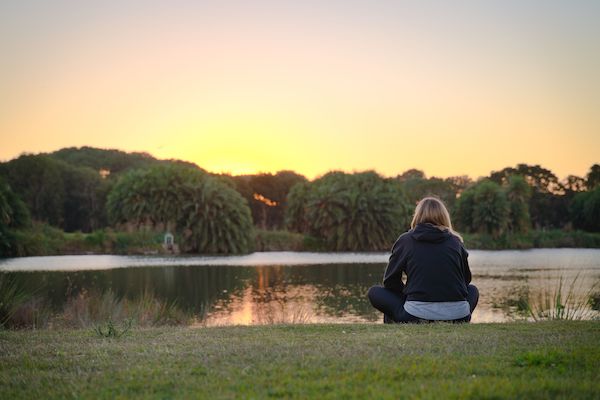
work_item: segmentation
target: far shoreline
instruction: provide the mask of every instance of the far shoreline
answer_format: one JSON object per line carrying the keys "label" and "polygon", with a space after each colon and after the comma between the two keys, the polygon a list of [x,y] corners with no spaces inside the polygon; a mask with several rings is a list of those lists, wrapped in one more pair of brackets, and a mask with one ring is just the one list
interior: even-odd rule
{"label": "far shoreline", "polygon": [[[95,231],[90,233],[66,232],[44,225],[38,225],[31,229],[18,231],[16,235],[16,245],[12,253],[3,259],[34,256],[90,255],[172,256],[177,257],[246,255],[258,252],[338,253],[357,252],[368,254],[387,253],[389,249],[336,251],[328,249],[323,239],[283,230],[255,230],[252,250],[247,253],[214,254],[177,252],[170,251],[163,244],[164,232],[146,231],[123,232],[108,229]],[[564,248],[600,249],[600,233],[587,232],[576,230],[532,230],[526,233],[499,235],[495,237],[487,234],[463,234],[466,250],[497,250],[559,249]],[[390,249],[394,240],[393,237],[390,241]]]}

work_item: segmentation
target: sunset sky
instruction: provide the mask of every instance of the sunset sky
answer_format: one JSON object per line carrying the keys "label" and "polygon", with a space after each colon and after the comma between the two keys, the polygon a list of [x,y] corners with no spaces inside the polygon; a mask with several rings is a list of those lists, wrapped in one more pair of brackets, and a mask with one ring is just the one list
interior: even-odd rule
{"label": "sunset sky", "polygon": [[292,169],[311,178],[333,169],[352,170],[374,169],[390,177],[411,168],[423,169],[428,176],[468,175],[475,177],[522,162],[543,165],[562,178],[569,174],[584,175],[600,158],[600,1],[247,1],[98,1],[15,1],[0,2],[0,161],[6,161],[24,152],[46,152],[76,145],[148,152],[159,158],[177,158],[191,161],[210,171],[238,174]]}

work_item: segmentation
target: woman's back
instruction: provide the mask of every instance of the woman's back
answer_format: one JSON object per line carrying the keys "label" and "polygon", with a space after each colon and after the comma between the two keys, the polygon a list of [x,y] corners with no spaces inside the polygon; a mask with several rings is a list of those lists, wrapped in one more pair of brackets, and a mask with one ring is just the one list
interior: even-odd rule
{"label": "woman's back", "polygon": [[421,223],[401,236],[394,245],[388,266],[384,278],[384,286],[390,288],[397,288],[403,272],[407,275],[407,283],[403,290],[403,294],[406,295],[408,301],[419,301],[440,302],[465,300],[467,293],[467,286],[472,279],[467,260],[468,254],[459,239],[447,230],[442,230],[431,224]]}
{"label": "woman's back", "polygon": [[[431,197],[426,197],[417,204],[411,225],[411,230],[401,235],[395,243],[384,276],[384,286],[374,286],[369,289],[368,296],[373,306],[384,313],[386,322],[417,322],[423,320],[440,320],[460,322],[468,322],[477,304],[479,295],[476,287],[470,283],[471,274],[467,260],[468,254],[463,245],[461,236],[453,230],[449,213],[441,200]],[[403,273],[407,278],[405,286],[402,280]]]}

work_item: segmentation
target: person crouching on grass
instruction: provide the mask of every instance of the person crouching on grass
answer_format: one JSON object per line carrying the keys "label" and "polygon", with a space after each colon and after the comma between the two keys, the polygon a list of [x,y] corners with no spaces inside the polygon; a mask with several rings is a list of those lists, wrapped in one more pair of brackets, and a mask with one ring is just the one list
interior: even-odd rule
{"label": "person crouching on grass", "polygon": [[[372,286],[368,292],[368,297],[372,305],[384,314],[384,323],[404,323],[428,321],[469,322],[478,301],[479,295],[478,289],[471,283],[471,272],[467,261],[468,253],[464,247],[462,237],[453,230],[449,213],[442,201],[433,197],[425,197],[417,204],[411,224],[411,229],[400,236],[393,245],[392,251],[383,279],[383,286]],[[406,285],[402,280],[403,272],[406,276]]]}

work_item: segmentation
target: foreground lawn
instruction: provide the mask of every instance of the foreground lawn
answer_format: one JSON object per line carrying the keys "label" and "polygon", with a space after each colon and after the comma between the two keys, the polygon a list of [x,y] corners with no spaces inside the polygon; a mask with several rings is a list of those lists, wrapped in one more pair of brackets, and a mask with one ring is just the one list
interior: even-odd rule
{"label": "foreground lawn", "polygon": [[545,322],[526,323],[454,325],[444,324],[422,325],[312,325],[204,328],[168,328],[136,329],[117,339],[100,338],[91,330],[67,331],[0,331],[0,399],[32,398],[270,398],[527,398],[600,398],[600,322]]}

